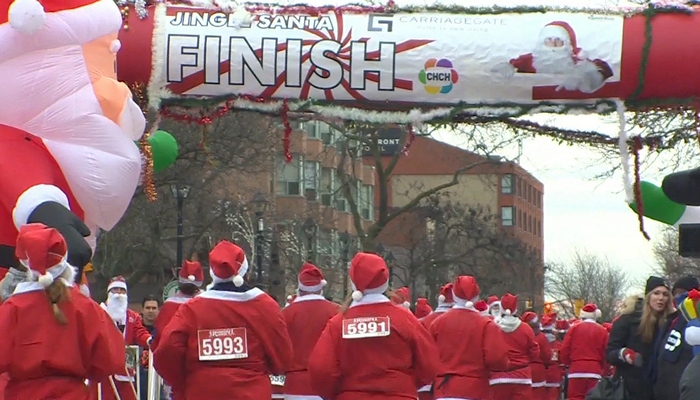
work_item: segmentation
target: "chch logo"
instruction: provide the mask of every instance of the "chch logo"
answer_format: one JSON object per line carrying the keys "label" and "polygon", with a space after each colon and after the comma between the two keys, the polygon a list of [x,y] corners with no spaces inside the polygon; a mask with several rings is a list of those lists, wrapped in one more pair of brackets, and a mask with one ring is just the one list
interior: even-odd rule
{"label": "chch logo", "polygon": [[439,59],[431,58],[425,62],[424,69],[420,71],[418,76],[419,80],[424,86],[427,93],[432,94],[444,94],[449,93],[452,89],[454,84],[458,82],[459,76],[451,61],[447,59]]}

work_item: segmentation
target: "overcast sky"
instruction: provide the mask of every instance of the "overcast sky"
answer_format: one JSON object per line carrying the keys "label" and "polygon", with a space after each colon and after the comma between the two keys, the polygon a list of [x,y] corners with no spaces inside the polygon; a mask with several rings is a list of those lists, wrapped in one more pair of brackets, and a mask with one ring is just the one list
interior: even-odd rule
{"label": "overcast sky", "polygon": [[[549,261],[565,260],[577,249],[604,255],[629,274],[632,279],[642,282],[651,272],[654,262],[651,250],[652,246],[640,233],[636,216],[628,207],[625,201],[621,173],[609,179],[593,179],[597,174],[609,170],[613,164],[600,164],[600,154],[582,145],[567,146],[559,145],[547,138],[540,137],[524,141],[520,164],[544,184],[544,219],[545,259]],[[619,128],[612,117],[606,121],[594,116],[557,117],[539,116],[538,122],[554,121],[558,126],[576,127],[580,129],[594,129],[616,136]],[[439,133],[435,138],[462,147],[465,141],[455,134]],[[662,225],[645,218],[645,229],[654,240]],[[663,176],[644,174],[641,178],[658,184]],[[517,154],[517,145],[501,154],[511,159]],[[618,158],[611,161],[619,163]]]}

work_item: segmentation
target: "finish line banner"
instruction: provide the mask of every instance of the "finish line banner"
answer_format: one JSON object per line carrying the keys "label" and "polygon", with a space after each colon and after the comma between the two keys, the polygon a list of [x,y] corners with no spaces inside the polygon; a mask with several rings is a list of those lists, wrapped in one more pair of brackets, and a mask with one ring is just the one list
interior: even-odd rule
{"label": "finish line banner", "polygon": [[247,18],[218,11],[160,4],[155,12],[154,66],[151,87],[162,91],[166,88],[172,97],[245,95],[266,98],[276,98],[435,104],[482,103],[534,103],[544,100],[598,99],[615,96],[620,81],[623,16],[564,13],[541,13],[482,15],[431,13],[397,14],[354,14],[334,12],[317,15],[256,13]]}

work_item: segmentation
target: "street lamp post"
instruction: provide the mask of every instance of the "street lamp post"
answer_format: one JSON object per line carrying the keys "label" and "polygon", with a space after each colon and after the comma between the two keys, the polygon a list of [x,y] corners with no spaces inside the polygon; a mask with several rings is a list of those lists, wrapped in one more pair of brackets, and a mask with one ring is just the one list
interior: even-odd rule
{"label": "street lamp post", "polygon": [[341,246],[341,252],[343,267],[343,298],[347,297],[348,288],[349,262],[350,240],[350,236],[347,231],[340,234],[339,238]]}
{"label": "street lamp post", "polygon": [[393,282],[394,270],[394,266],[396,259],[392,251],[389,250],[384,257],[389,269],[389,286],[391,287]]}
{"label": "street lamp post", "polygon": [[307,252],[306,257],[308,262],[313,263],[315,258],[314,247],[314,239],[316,231],[317,226],[312,217],[307,218],[302,226],[307,240],[306,245]]}
{"label": "street lamp post", "polygon": [[176,251],[177,263],[177,268],[181,267],[183,263],[183,243],[184,239],[183,220],[184,199],[189,195],[190,187],[186,185],[172,184],[170,186],[171,193],[177,201],[177,247]]}
{"label": "street lamp post", "polygon": [[264,228],[264,223],[263,216],[266,210],[268,203],[267,199],[263,193],[257,192],[252,200],[255,208],[256,226],[255,239],[256,267],[257,283],[259,287],[262,283],[263,277],[263,254]]}

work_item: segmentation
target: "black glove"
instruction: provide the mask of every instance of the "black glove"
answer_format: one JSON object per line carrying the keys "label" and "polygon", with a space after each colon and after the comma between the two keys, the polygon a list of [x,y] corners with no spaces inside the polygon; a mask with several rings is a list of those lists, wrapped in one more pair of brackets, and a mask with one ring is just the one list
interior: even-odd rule
{"label": "black glove", "polygon": [[662,189],[665,195],[671,200],[680,204],[692,206],[700,206],[700,168],[677,172],[667,175],[663,180],[662,185]]}
{"label": "black glove", "polygon": [[28,218],[28,223],[42,223],[47,226],[54,228],[60,232],[66,241],[68,252],[67,262],[79,269],[75,277],[76,283],[80,283],[85,265],[89,263],[92,257],[92,249],[85,239],[91,234],[89,228],[71,211],[59,203],[48,201],[37,206]]}

